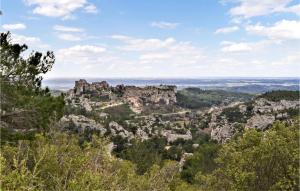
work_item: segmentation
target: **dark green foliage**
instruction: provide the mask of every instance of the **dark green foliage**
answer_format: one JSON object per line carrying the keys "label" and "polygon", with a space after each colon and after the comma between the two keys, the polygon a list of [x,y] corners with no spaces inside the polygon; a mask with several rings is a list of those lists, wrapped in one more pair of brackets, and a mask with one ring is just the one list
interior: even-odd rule
{"label": "dark green foliage", "polygon": [[239,108],[237,107],[227,107],[229,108],[224,108],[221,114],[221,116],[225,116],[228,121],[228,122],[232,123],[234,122],[245,123],[247,119],[246,120],[246,116],[242,113],[241,113]]}
{"label": "dark green foliage", "polygon": [[299,125],[298,123],[291,125],[284,123],[275,123],[272,128],[271,128],[265,132],[252,129],[248,129],[242,136],[223,145],[219,152],[216,160],[218,167],[209,176],[205,177],[199,175],[199,183],[203,185],[210,185],[206,190],[239,190],[246,191],[269,190],[299,190]]}
{"label": "dark green foliage", "polygon": [[201,133],[199,133],[194,135],[193,136],[193,143],[199,144],[199,145],[211,142],[213,142],[213,140],[211,140],[210,135]]}
{"label": "dark green foliage", "polygon": [[116,106],[107,108],[103,110],[103,112],[109,114],[107,121],[113,121],[121,123],[125,122],[124,121],[132,118],[131,115],[134,114],[132,110],[130,108],[128,104],[124,104]]}
{"label": "dark green foliage", "polygon": [[149,139],[151,140],[140,141],[134,140],[131,146],[124,150],[120,156],[124,159],[128,160],[136,164],[137,166],[137,173],[140,174],[144,174],[152,165],[157,164],[161,164],[162,160],[162,156],[166,145],[166,140],[161,138],[153,137],[155,138]]}
{"label": "dark green foliage", "polygon": [[17,143],[18,140],[33,140],[35,137],[35,131],[23,132],[16,132],[12,129],[8,128],[0,128],[1,140],[1,144],[3,144],[8,143],[13,144]]}
{"label": "dark green foliage", "polygon": [[27,87],[34,88],[40,88],[41,86],[42,76],[39,74],[44,74],[48,72],[52,67],[55,61],[55,58],[53,52],[48,51],[45,56],[38,52],[32,52],[29,57],[30,58],[25,59],[21,57],[22,53],[28,49],[27,45],[11,44],[10,33],[7,33],[1,33],[1,57],[0,55],[1,61],[0,69],[1,73],[1,78],[3,81],[12,83],[15,85],[23,85]]}
{"label": "dark green foliage", "polygon": [[180,110],[178,107],[178,106],[172,104],[168,105],[158,105],[150,104],[146,106],[143,106],[143,110],[141,114],[143,115],[160,114],[168,113],[172,113],[176,112]]}
{"label": "dark green foliage", "polygon": [[65,107],[65,113],[63,114],[67,115],[74,114],[74,115],[78,115],[91,116],[91,113],[87,112],[83,107],[75,107],[68,105],[66,106]]}
{"label": "dark green foliage", "polygon": [[258,98],[264,98],[270,101],[274,101],[276,102],[281,100],[285,100],[296,101],[300,99],[299,91],[291,91],[281,90],[277,90],[279,91],[275,91],[267,92],[257,97]]}
{"label": "dark green foliage", "polygon": [[177,104],[182,107],[192,109],[201,109],[209,107],[223,103],[228,103],[234,101],[246,101],[252,98],[252,95],[241,93],[230,92],[219,90],[202,90],[198,88],[188,88],[181,90],[176,94],[177,100]]}
{"label": "dark green foliage", "polygon": [[292,118],[296,118],[300,116],[300,112],[299,108],[293,108],[295,109],[291,108],[284,111],[287,112],[288,116]]}
{"label": "dark green foliage", "polygon": [[124,155],[122,153],[124,150],[128,148],[128,142],[127,138],[123,138],[122,136],[118,135],[117,136],[111,137],[111,141],[114,143],[115,147],[113,150],[113,153],[118,157],[124,157]]}
{"label": "dark green foliage", "polygon": [[187,182],[192,183],[194,182],[194,179],[197,173],[200,172],[203,174],[207,174],[213,171],[217,166],[215,161],[213,160],[217,157],[217,153],[220,148],[220,145],[213,143],[205,143],[207,144],[200,145],[200,147],[195,151],[193,156],[189,157],[186,161],[183,167],[181,174],[182,179],[186,180]]}
{"label": "dark green foliage", "polygon": [[253,101],[250,101],[245,103],[246,107],[245,117],[246,116],[248,118],[250,118],[253,114],[253,110],[254,106],[253,105]]}
{"label": "dark green foliage", "polygon": [[105,102],[110,100],[109,96],[107,95],[94,95],[96,96],[92,95],[90,98],[91,101],[98,102]]}
{"label": "dark green foliage", "polygon": [[[26,60],[20,55],[27,50],[27,45],[12,44],[10,41],[10,33],[1,33],[1,63],[0,67],[1,73],[0,77],[1,93],[1,127],[3,134],[1,134],[2,140],[3,141],[8,137],[5,133],[9,133],[11,137],[20,138],[24,137],[19,135],[18,131],[26,132],[27,131],[48,131],[51,125],[57,121],[63,115],[64,101],[63,95],[52,97],[48,88],[43,89],[41,88],[42,74],[44,74],[50,70],[55,60],[54,56],[52,52],[47,52],[44,56],[38,52],[32,52]],[[12,135],[13,130],[15,131],[16,135]],[[11,141],[11,138],[6,140]],[[7,128],[8,130],[3,130]]]}
{"label": "dark green foliage", "polygon": [[178,161],[180,161],[183,151],[182,147],[180,146],[171,146],[169,149],[164,151],[163,156],[164,159],[168,159]]}

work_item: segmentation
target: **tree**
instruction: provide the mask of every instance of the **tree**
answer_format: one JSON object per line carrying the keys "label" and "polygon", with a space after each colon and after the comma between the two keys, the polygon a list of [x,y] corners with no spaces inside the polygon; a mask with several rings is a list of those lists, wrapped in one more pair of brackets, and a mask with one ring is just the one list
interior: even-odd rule
{"label": "tree", "polygon": [[294,125],[290,125],[282,123],[276,123],[270,130],[263,132],[259,132],[253,129],[247,130],[244,135],[223,145],[216,160],[218,168],[209,175],[205,176],[200,173],[197,175],[198,183],[208,190],[226,190],[255,191],[259,190],[263,191],[268,190],[299,190],[299,134],[298,123]]}
{"label": "tree", "polygon": [[153,139],[147,140],[142,141],[134,140],[131,146],[125,149],[122,153],[121,157],[132,162],[137,165],[137,173],[139,174],[143,174],[148,170],[155,164],[159,165],[162,161],[162,157],[166,143],[166,140],[161,138],[155,137]]}
{"label": "tree", "polygon": [[217,153],[221,146],[215,143],[207,143],[199,146],[199,148],[195,151],[194,155],[188,158],[185,163],[182,170],[181,175],[182,179],[183,179],[190,183],[194,183],[196,174],[200,172],[203,174],[207,174],[212,172],[217,166],[215,161],[214,161],[217,156]]}
{"label": "tree", "polygon": [[[21,56],[28,48],[26,44],[20,45],[11,43],[10,32],[6,33],[1,33],[0,40],[1,44],[0,53],[1,63],[0,68],[1,72],[0,76],[1,94],[1,138],[18,137],[21,136],[11,136],[22,131],[23,135],[31,131],[42,130],[47,130],[50,124],[58,120],[63,114],[64,101],[63,96],[54,97],[50,95],[48,87],[44,89],[41,87],[42,75],[48,72],[51,68],[55,60],[53,52],[48,52],[44,55],[38,52],[32,52],[26,59]],[[2,142],[6,140],[1,139]]]}

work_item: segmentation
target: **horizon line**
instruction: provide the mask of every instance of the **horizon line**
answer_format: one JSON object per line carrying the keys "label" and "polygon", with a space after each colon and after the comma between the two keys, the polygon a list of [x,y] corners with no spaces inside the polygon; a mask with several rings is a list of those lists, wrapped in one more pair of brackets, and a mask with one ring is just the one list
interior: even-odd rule
{"label": "horizon line", "polygon": [[209,79],[213,78],[224,79],[300,79],[300,76],[296,77],[272,77],[274,76],[266,77],[257,76],[251,77],[252,76],[247,77],[243,76],[218,76],[192,77],[93,77],[95,76],[89,77],[78,76],[76,77],[44,77],[43,81],[44,80],[59,79]]}

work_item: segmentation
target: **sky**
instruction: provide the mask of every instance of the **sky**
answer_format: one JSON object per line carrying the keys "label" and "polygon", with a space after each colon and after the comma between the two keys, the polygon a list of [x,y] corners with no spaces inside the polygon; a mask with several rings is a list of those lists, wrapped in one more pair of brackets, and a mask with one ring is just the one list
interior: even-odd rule
{"label": "sky", "polygon": [[300,2],[295,0],[156,0],[1,0],[1,32],[10,31],[12,35],[12,43],[26,43],[30,48],[26,56],[33,50],[44,52],[48,50],[54,51],[56,61],[52,69],[45,77],[49,78],[64,77],[117,77],[136,78],[140,77],[159,78],[194,78],[217,77],[300,77]]}

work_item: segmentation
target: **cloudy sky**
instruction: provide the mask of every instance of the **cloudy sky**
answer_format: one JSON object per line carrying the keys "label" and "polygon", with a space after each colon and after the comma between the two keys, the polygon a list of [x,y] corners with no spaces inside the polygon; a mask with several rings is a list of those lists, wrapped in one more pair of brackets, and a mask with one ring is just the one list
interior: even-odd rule
{"label": "cloudy sky", "polygon": [[1,7],[2,12],[1,21],[1,31],[11,31],[14,42],[25,43],[35,50],[41,51],[54,50],[56,57],[56,62],[51,72],[47,73],[47,78],[59,77],[217,77],[295,77],[300,75],[300,5],[299,0],[156,0],[3,0]]}

